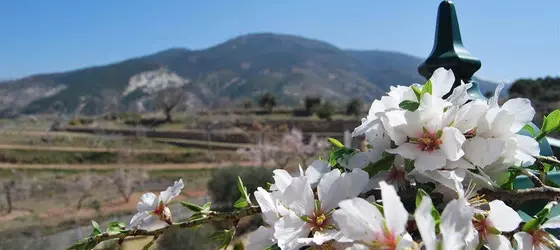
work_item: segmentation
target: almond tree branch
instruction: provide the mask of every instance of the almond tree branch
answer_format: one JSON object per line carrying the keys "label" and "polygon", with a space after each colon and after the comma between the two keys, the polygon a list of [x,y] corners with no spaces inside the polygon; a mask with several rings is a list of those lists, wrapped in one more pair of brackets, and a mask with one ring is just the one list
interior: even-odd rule
{"label": "almond tree branch", "polygon": [[71,247],[67,249],[79,249],[74,246],[88,244],[92,242],[96,244],[111,239],[118,239],[121,241],[128,237],[143,236],[152,236],[157,237],[166,231],[172,228],[189,228],[213,222],[226,221],[232,221],[234,222],[244,217],[261,213],[261,208],[257,206],[253,206],[241,210],[230,212],[221,212],[211,211],[204,213],[204,217],[185,221],[183,222],[177,222],[172,224],[167,227],[156,230],[149,231],[145,230],[124,230],[118,233],[107,233],[91,236]]}
{"label": "almond tree branch", "polygon": [[490,201],[498,199],[501,200],[512,208],[517,209],[525,202],[533,200],[541,200],[556,201],[560,201],[560,188],[550,187],[551,186],[541,185],[543,186],[526,189],[512,190],[497,190],[481,189],[478,193],[486,196],[486,199]]}

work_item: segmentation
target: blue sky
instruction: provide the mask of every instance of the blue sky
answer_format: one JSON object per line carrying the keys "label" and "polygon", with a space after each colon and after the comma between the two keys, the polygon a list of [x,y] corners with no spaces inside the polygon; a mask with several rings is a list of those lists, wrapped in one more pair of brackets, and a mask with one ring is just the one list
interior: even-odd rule
{"label": "blue sky", "polygon": [[[0,0],[0,79],[15,78],[42,72],[55,72],[108,63],[155,52],[172,47],[183,47],[191,49],[203,49],[239,35],[255,32],[273,32],[293,34],[323,40],[341,48],[390,50],[403,52],[424,58],[431,52],[433,42],[437,8],[440,0],[405,0],[395,1],[367,0],[337,1],[333,0],[279,1],[249,0],[220,1],[214,0],[168,0],[164,1],[136,0],[103,0],[87,1],[65,0]],[[560,76],[560,0],[542,0],[537,2],[520,0],[457,0],[456,4],[464,43],[468,50],[482,60],[483,66],[477,75],[490,80],[511,80],[521,77]]]}

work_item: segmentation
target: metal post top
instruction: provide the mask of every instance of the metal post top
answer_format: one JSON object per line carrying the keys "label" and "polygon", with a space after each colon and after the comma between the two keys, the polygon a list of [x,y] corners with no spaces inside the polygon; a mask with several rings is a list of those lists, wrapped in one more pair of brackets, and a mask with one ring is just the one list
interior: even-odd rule
{"label": "metal post top", "polygon": [[427,79],[429,79],[435,70],[440,67],[452,70],[457,77],[457,86],[460,81],[469,82],[475,72],[481,68],[481,61],[469,53],[464,46],[462,40],[456,11],[453,2],[448,0],[444,0],[439,4],[434,44],[432,51],[429,56],[418,68],[419,73]]}

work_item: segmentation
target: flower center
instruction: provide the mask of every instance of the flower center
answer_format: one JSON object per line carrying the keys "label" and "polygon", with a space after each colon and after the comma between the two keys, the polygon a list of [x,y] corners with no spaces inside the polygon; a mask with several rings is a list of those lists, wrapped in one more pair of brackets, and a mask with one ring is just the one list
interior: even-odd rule
{"label": "flower center", "polygon": [[309,222],[311,225],[311,230],[314,231],[322,231],[327,228],[328,224],[329,226],[329,221],[330,217],[319,211],[312,214],[314,215],[311,217],[311,221]]}
{"label": "flower center", "polygon": [[488,233],[489,225],[486,219],[481,219],[483,220],[473,220],[473,224],[475,228],[479,233],[480,234],[484,236]]}
{"label": "flower center", "polygon": [[440,149],[440,145],[443,143],[441,138],[442,136],[442,130],[440,130],[436,132],[431,132],[427,129],[423,127],[423,132],[419,134],[418,138],[413,138],[409,139],[409,142],[416,144],[417,144],[419,149],[423,151],[432,152],[436,150]]}
{"label": "flower center", "polygon": [[164,203],[160,201],[160,202],[157,207],[153,212],[153,214],[161,217],[162,216],[163,216],[165,208],[165,204]]}

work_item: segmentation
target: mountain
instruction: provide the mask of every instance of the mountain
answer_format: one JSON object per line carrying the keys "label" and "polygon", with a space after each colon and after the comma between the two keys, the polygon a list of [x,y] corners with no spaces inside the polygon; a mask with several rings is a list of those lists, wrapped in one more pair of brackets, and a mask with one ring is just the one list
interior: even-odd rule
{"label": "mountain", "polygon": [[[100,112],[102,106],[108,96],[119,96],[124,108],[135,106],[139,103],[147,104],[147,108],[153,108],[153,93],[168,87],[177,87],[186,89],[199,104],[237,102],[245,98],[257,99],[260,94],[270,91],[274,93],[282,104],[297,104],[307,95],[314,95],[335,100],[344,100],[355,97],[371,101],[386,92],[391,85],[408,85],[415,82],[422,84],[425,80],[416,71],[422,59],[401,53],[375,50],[369,51],[343,50],[327,43],[298,36],[267,33],[260,33],[240,36],[209,48],[201,50],[191,50],[180,48],[173,48],[150,55],[134,58],[111,64],[58,73],[36,75],[6,82],[0,85],[0,95],[5,97],[0,102],[0,110],[4,114],[48,112],[56,104],[62,104],[69,113],[81,104],[80,100],[92,100],[85,105],[82,112],[91,114]],[[493,90],[496,84],[479,80],[483,94],[489,89]]]}

